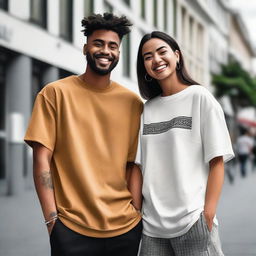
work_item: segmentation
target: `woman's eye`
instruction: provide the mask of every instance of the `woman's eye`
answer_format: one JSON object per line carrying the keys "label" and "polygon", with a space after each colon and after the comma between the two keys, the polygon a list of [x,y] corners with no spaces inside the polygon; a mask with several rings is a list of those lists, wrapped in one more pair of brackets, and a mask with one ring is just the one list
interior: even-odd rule
{"label": "woman's eye", "polygon": [[167,51],[163,51],[159,53],[162,54],[160,55],[164,55]]}
{"label": "woman's eye", "polygon": [[149,57],[145,57],[144,60],[147,61],[145,60],[150,60],[151,58],[151,56],[147,56]]}

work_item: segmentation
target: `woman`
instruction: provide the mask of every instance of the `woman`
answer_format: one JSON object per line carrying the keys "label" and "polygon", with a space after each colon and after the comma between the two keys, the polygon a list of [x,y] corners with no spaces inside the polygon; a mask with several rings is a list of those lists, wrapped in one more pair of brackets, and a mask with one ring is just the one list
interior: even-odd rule
{"label": "woman", "polygon": [[220,244],[218,232],[218,223],[215,216],[217,204],[220,195],[224,177],[224,162],[229,160],[234,156],[223,112],[219,104],[208,90],[194,81],[187,73],[181,51],[175,40],[163,32],[155,31],[143,37],[139,47],[137,59],[137,73],[140,92],[142,97],[147,100],[141,120],[140,142],[137,155],[136,163],[141,167],[143,176],[143,224],[144,228],[140,256],[168,256],[173,255],[178,256],[223,255]]}

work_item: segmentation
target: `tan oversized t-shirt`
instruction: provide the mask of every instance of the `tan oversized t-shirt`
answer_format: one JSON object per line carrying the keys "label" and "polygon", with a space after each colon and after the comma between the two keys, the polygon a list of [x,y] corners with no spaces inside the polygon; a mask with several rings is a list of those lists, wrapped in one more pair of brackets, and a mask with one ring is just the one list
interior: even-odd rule
{"label": "tan oversized t-shirt", "polygon": [[142,219],[131,203],[132,199],[127,187],[125,176],[127,162],[133,162],[136,154],[140,115],[142,110],[142,103],[138,96],[113,81],[107,89],[98,90],[92,85],[87,84],[76,76],[71,76],[49,84],[42,89],[36,99],[32,115],[25,138],[26,142],[31,146],[33,141],[38,142],[53,151],[51,166],[57,208],[61,221],[72,230],[85,235],[95,237],[110,237],[122,234],[133,228]]}

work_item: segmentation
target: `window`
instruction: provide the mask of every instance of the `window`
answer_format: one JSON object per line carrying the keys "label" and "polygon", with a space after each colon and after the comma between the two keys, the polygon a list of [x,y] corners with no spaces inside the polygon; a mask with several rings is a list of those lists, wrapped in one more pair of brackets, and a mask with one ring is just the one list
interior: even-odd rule
{"label": "window", "polygon": [[6,69],[7,55],[3,53],[2,55],[2,49],[0,48],[1,55],[0,56],[0,179],[1,179],[5,178],[6,162],[6,131],[5,133],[6,127],[6,114],[5,116],[6,106],[5,96],[6,86]]}
{"label": "window", "polygon": [[6,0],[0,0],[0,9],[8,10],[8,1]]}
{"label": "window", "polygon": [[164,30],[167,31],[168,27],[168,2],[167,1],[169,0],[164,0],[164,8],[163,13],[164,11],[163,15],[164,13]]}
{"label": "window", "polygon": [[177,1],[175,0],[173,0],[173,32],[174,36],[177,36],[177,27],[176,29],[177,25]]}
{"label": "window", "polygon": [[72,32],[73,34],[73,0],[60,0],[60,36],[68,41],[72,42],[73,37]]}
{"label": "window", "polygon": [[153,18],[154,26],[157,27],[157,22],[158,24],[157,20],[158,16],[157,11],[158,4],[157,6],[157,0],[154,0],[153,5]]}
{"label": "window", "polygon": [[128,33],[123,39],[122,45],[123,47],[123,51],[122,49],[123,55],[123,75],[127,77],[130,77],[130,36]]}
{"label": "window", "polygon": [[130,6],[130,0],[122,0],[124,1],[126,5]]}
{"label": "window", "polygon": [[145,0],[141,0],[141,16],[144,20],[146,17],[146,13]]}
{"label": "window", "polygon": [[34,101],[38,92],[42,89],[44,85],[43,78],[44,73],[47,66],[48,65],[44,63],[37,60],[33,59],[32,64],[32,101],[31,101],[32,103],[31,110],[34,104]]}
{"label": "window", "polygon": [[105,12],[112,13],[113,13],[113,6],[109,4],[109,3],[105,1],[104,4],[104,8]]}
{"label": "window", "polygon": [[63,69],[59,69],[59,79],[60,79],[70,76],[75,74],[73,73],[72,73],[69,71]]}
{"label": "window", "polygon": [[195,37],[193,29],[194,24],[194,20],[190,15],[189,20],[189,37],[190,39],[189,50],[192,54],[193,50],[193,48],[195,44],[194,39]]}
{"label": "window", "polygon": [[95,11],[93,11],[94,9],[93,0],[85,0],[84,3],[84,13],[85,17],[89,16],[90,15]]}
{"label": "window", "polygon": [[30,7],[30,12],[31,22],[32,22],[44,28],[48,27],[47,26],[47,12],[46,14],[47,6],[47,1],[45,0],[31,0],[30,3],[31,9]]}

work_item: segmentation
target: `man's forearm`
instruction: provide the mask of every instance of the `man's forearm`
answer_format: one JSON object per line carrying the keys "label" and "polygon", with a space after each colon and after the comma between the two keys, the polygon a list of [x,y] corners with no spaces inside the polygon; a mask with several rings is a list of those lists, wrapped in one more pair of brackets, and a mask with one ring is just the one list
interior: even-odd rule
{"label": "man's forearm", "polygon": [[35,170],[34,171],[34,180],[36,189],[41,205],[43,212],[43,213],[45,220],[49,220],[50,219],[57,214],[57,211],[55,201],[54,193],[51,175],[51,171],[49,170],[40,170],[40,168]]}
{"label": "man's forearm", "polygon": [[50,233],[51,227],[54,223],[53,219],[57,214],[57,209],[55,201],[54,190],[50,168],[50,165],[52,153],[46,148],[41,145],[37,145],[33,147],[33,171],[34,181],[37,193],[42,209],[44,217],[46,221],[51,221],[47,226]]}

